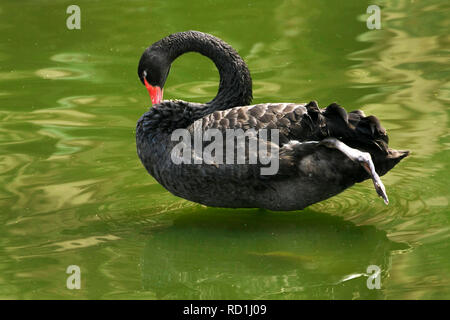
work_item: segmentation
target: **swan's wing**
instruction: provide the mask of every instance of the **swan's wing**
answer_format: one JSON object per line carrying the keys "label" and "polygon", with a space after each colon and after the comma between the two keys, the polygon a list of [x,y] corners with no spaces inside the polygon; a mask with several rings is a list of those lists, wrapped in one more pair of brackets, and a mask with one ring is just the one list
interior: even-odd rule
{"label": "swan's wing", "polygon": [[[251,147],[252,142],[257,143],[258,149],[266,151],[269,156],[275,154],[279,157],[279,172],[273,177],[282,178],[296,173],[293,169],[292,155],[289,155],[289,144],[299,142],[320,141],[328,137],[334,137],[355,148],[370,152],[375,161],[382,164],[389,152],[387,145],[388,139],[385,131],[376,117],[371,116],[367,117],[359,110],[348,113],[337,104],[333,104],[324,109],[319,109],[315,101],[305,104],[281,103],[271,103],[233,108],[214,112],[194,122],[188,129],[193,136],[203,135],[212,129],[217,134],[222,135],[221,147],[222,164],[230,163],[230,153],[234,160],[233,164],[238,163],[239,147],[244,150],[244,155],[239,159],[244,166],[227,166],[228,173],[241,179],[247,174],[249,179],[258,176],[264,164],[258,163],[253,166],[251,160],[258,151]],[[225,141],[227,134],[241,131],[245,133],[257,132],[253,134],[246,134],[243,147],[236,144],[233,149],[227,148]],[[316,150],[305,145],[301,147],[294,157],[296,161]],[[203,148],[207,147],[213,139],[205,140],[200,138]],[[273,130],[277,133],[274,137]]]}
{"label": "swan's wing", "polygon": [[307,104],[283,103],[269,103],[233,108],[214,112],[198,120],[201,124],[202,130],[217,129],[224,133],[228,130],[236,130],[241,129],[245,131],[250,130],[278,130],[279,134],[279,142],[273,141],[280,146],[292,140],[296,140],[305,141],[326,135],[325,130],[325,123],[323,117],[320,117],[320,110],[315,102],[311,102]]}
{"label": "swan's wing", "polygon": [[[324,124],[319,116],[320,111],[316,104],[314,102],[307,104],[277,103],[238,107],[214,112],[196,121],[187,128],[192,139],[192,159],[212,166],[202,166],[190,168],[186,165],[185,170],[201,170],[205,176],[211,175],[218,177],[223,173],[224,180],[230,180],[235,179],[237,183],[260,183],[260,178],[266,181],[270,176],[285,177],[293,174],[291,157],[284,159],[283,145],[287,144],[294,139],[309,140],[319,136],[324,128]],[[196,146],[202,146],[198,150],[194,150]]]}
{"label": "swan's wing", "polygon": [[198,120],[201,124],[203,131],[214,127],[224,132],[228,129],[258,130],[265,129],[272,130],[279,129],[279,140],[278,145],[282,146],[292,140],[303,142],[321,140],[328,137],[335,137],[354,147],[363,147],[369,152],[378,151],[385,155],[388,153],[388,137],[386,131],[375,116],[365,116],[363,112],[358,110],[347,113],[345,109],[334,103],[321,110],[314,100],[306,104],[282,103],[271,103],[240,107],[214,112]]}

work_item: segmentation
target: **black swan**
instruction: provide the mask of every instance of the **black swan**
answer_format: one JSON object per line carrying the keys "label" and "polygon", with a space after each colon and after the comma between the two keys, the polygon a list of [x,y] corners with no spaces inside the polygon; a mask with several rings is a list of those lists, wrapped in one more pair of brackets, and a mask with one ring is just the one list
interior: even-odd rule
{"label": "black swan", "polygon": [[[208,206],[235,208],[261,208],[273,210],[297,210],[335,195],[356,183],[371,178],[378,194],[388,205],[388,199],[384,186],[379,177],[387,172],[410,152],[388,148],[388,135],[375,116],[366,116],[359,109],[348,113],[335,103],[321,110],[315,101],[304,104],[292,103],[268,103],[249,106],[252,100],[252,80],[246,64],[233,48],[221,40],[211,35],[196,31],[187,31],[170,35],[156,42],[145,50],[139,62],[138,76],[150,93],[153,106],[138,120],[136,130],[137,155],[149,173],[172,194]],[[173,61],[185,52],[197,52],[213,60],[221,76],[217,96],[208,103],[193,103],[180,100],[162,100],[164,85]],[[226,149],[224,139],[201,136],[211,129],[224,135],[234,130],[249,131],[254,130],[252,134],[244,136],[244,148],[249,146],[252,141],[257,141],[259,148],[265,150],[270,159],[277,162],[276,171],[263,175],[263,168],[268,169],[271,164],[260,159],[258,150],[247,147],[242,154],[244,161],[238,162],[238,144]],[[219,142],[211,153],[213,161],[205,161],[187,145],[198,143],[203,148],[214,141]],[[193,158],[188,160],[180,156],[184,150]],[[180,131],[187,134],[183,140],[182,135],[172,136]],[[200,132],[200,142],[195,141],[197,132]],[[259,159],[255,162],[248,161],[255,155]],[[262,136],[263,130],[271,131]]]}

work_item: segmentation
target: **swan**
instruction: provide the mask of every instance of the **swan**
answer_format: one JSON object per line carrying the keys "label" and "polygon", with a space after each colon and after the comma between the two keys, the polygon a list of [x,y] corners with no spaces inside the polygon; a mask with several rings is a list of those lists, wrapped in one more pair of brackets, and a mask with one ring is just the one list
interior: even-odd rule
{"label": "swan", "polygon": [[[148,47],[141,56],[138,67],[138,77],[149,93],[153,106],[139,118],[136,128],[136,139],[137,153],[143,165],[151,176],[173,195],[208,206],[231,208],[260,208],[279,211],[298,210],[336,195],[355,184],[371,178],[378,195],[388,204],[389,200],[384,186],[380,178],[410,153],[406,150],[396,150],[388,147],[388,135],[375,116],[367,116],[360,110],[349,112],[335,103],[320,109],[316,101],[305,103],[268,103],[252,105],[252,80],[247,65],[232,47],[217,37],[198,31],[186,31],[169,35]],[[185,52],[197,52],[211,59],[217,68],[220,76],[218,92],[215,98],[206,103],[196,103],[179,100],[163,100],[163,89],[173,61]],[[225,148],[226,134],[237,131],[247,133],[241,141],[246,148],[241,155],[245,161],[237,162],[239,144]],[[219,142],[211,154],[214,159],[206,162],[191,146],[196,144],[204,148],[214,141]],[[269,161],[276,163],[275,170],[269,174],[263,172],[273,164]],[[253,141],[258,149],[249,147]],[[230,159],[225,157],[234,151]],[[256,163],[248,160],[257,158]],[[258,157],[265,152],[266,157]],[[193,156],[187,159],[185,154]]]}

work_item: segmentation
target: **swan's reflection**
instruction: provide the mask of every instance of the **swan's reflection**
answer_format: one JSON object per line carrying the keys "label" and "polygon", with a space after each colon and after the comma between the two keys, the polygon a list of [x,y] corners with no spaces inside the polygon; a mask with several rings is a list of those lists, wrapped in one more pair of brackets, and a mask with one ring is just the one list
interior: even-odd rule
{"label": "swan's reflection", "polygon": [[[405,249],[405,245],[393,242],[386,237],[386,233],[371,226],[357,226],[340,218],[307,210],[300,213],[285,213],[257,212],[250,210],[244,212],[223,210],[216,212],[208,208],[205,212],[188,214],[175,218],[171,226],[152,232],[147,242],[143,260],[144,289],[156,292],[157,298],[174,299],[321,299],[383,298],[383,284],[389,271],[390,254],[394,250]],[[382,270],[382,290],[368,290],[367,285],[367,277],[366,270],[369,265],[378,265]]]}

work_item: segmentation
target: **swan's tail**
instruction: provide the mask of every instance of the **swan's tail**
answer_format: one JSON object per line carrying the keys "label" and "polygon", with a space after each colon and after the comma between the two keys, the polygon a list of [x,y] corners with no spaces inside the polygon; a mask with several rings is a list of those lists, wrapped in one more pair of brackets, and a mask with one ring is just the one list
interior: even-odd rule
{"label": "swan's tail", "polygon": [[393,168],[393,167],[409,154],[409,150],[396,150],[389,148],[388,144],[389,140],[386,130],[381,125],[380,121],[374,116],[366,116],[363,111],[358,110],[347,113],[345,109],[334,103],[322,110],[322,114],[325,119],[327,136],[335,137],[351,147],[370,153],[375,165],[377,171],[379,175],[383,175]]}

